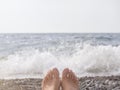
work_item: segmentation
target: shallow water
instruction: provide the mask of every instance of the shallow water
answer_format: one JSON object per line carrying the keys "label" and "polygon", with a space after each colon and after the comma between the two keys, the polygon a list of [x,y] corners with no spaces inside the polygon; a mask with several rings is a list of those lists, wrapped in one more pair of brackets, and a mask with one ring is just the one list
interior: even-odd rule
{"label": "shallow water", "polygon": [[111,34],[106,33],[106,34],[100,33],[102,34],[90,34],[92,33],[84,34],[77,34],[73,33],[69,34],[57,34],[53,33],[55,34],[0,34],[0,78],[15,78],[36,77],[42,77],[46,72],[48,70],[54,67],[57,67],[60,71],[61,73],[64,68],[68,67],[74,71],[79,77],[84,76],[108,75],[116,75],[120,74],[120,34],[111,33]]}

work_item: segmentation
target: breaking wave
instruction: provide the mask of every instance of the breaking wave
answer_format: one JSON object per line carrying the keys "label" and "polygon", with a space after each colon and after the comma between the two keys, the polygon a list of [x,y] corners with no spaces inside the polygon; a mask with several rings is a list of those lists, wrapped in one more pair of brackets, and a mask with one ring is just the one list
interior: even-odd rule
{"label": "breaking wave", "polygon": [[21,78],[32,77],[36,78],[43,77],[44,74],[50,69],[56,67],[59,69],[60,73],[61,73],[63,69],[67,67],[73,70],[79,77],[83,76],[87,76],[110,75],[118,75],[120,72],[120,46],[114,46],[108,45],[106,46],[102,45],[94,46],[87,44],[86,44],[81,48],[80,46],[74,47],[75,51],[73,54],[67,55],[63,53],[60,54],[60,52],[58,55],[54,53],[49,50],[43,51],[38,50],[40,49],[29,49],[17,51],[14,53],[4,57],[0,57],[0,69],[1,75],[0,73],[0,78]]}

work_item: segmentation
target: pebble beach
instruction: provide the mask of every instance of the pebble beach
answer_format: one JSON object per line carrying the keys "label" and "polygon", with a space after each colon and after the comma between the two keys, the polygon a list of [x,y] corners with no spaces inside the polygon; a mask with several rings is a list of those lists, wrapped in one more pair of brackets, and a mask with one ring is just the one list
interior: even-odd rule
{"label": "pebble beach", "polygon": [[[80,90],[120,90],[120,76],[96,76],[94,77],[83,77],[79,78],[79,86]],[[24,79],[1,79],[0,82],[0,90],[41,90],[41,83],[42,79],[32,78],[28,78]]]}

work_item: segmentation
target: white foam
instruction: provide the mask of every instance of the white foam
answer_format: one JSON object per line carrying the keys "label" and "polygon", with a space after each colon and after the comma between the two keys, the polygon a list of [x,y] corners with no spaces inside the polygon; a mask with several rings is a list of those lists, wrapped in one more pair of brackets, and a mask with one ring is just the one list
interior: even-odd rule
{"label": "white foam", "polygon": [[15,78],[38,77],[36,78],[41,77],[50,69],[54,67],[57,67],[61,73],[63,69],[67,67],[73,70],[79,77],[83,76],[96,75],[118,75],[120,72],[120,46],[115,47],[111,46],[102,46],[104,45],[98,46],[92,46],[88,44],[85,44],[82,49],[77,46],[76,51],[73,55],[69,56],[62,55],[58,56],[56,56],[49,51],[41,52],[37,49],[23,50],[10,55],[7,57],[0,60],[0,78]]}

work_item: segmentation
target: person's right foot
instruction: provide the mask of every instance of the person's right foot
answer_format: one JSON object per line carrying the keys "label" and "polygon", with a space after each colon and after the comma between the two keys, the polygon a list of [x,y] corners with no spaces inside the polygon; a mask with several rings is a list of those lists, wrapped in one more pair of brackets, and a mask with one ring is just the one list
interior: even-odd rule
{"label": "person's right foot", "polygon": [[67,68],[65,69],[64,70],[62,74],[62,82],[61,80],[62,88],[64,90],[79,90],[79,82],[77,78],[73,72]]}

